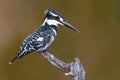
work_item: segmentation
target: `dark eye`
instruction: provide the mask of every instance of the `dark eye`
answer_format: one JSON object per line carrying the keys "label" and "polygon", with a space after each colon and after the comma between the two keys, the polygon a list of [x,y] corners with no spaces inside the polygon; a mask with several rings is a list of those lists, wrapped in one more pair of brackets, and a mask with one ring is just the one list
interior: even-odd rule
{"label": "dark eye", "polygon": [[57,20],[59,20],[59,17],[57,16],[54,18]]}

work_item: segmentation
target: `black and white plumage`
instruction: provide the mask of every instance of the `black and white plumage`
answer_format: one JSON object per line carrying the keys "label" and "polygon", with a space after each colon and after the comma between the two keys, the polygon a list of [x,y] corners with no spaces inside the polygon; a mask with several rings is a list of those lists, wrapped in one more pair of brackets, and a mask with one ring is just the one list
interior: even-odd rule
{"label": "black and white plumage", "polygon": [[28,54],[36,51],[37,53],[37,51],[42,52],[46,50],[49,45],[53,42],[57,34],[58,23],[59,24],[64,25],[72,29],[73,30],[77,31],[78,32],[80,31],[78,30],[74,27],[68,23],[64,21],[63,17],[58,13],[53,10],[49,9],[45,11],[45,18],[42,25],[36,30],[25,39],[24,40],[21,45],[17,55],[9,62],[9,64],[13,63],[16,59],[19,59]]}

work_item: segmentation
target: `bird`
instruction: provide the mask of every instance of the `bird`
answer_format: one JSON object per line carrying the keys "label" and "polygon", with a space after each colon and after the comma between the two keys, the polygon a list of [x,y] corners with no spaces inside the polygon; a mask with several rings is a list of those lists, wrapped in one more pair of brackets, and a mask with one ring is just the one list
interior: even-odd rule
{"label": "bird", "polygon": [[45,14],[45,15],[42,25],[37,28],[39,29],[37,29],[27,37],[24,39],[19,49],[17,55],[8,63],[11,64],[17,59],[19,59],[26,55],[31,53],[34,52],[41,52],[41,53],[45,51],[47,50],[45,49],[47,49],[49,45],[51,45],[55,38],[57,34],[58,30],[58,25],[66,26],[67,27],[79,33],[80,31],[76,28],[64,20],[63,16],[59,13],[52,9],[48,9],[44,12]]}

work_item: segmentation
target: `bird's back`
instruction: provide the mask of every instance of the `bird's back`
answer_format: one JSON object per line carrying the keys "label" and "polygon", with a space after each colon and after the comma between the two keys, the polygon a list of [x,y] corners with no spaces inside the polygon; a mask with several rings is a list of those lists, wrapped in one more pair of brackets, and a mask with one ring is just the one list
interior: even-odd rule
{"label": "bird's back", "polygon": [[41,26],[41,27],[36,30],[25,39],[24,40],[22,43],[17,55],[15,56],[11,62],[12,62],[18,58],[18,59],[21,58],[26,55],[33,52],[37,51],[41,52],[45,50],[46,50],[47,47],[54,41],[56,34],[56,30],[54,28],[56,27],[51,25],[51,28],[50,26],[48,27]]}

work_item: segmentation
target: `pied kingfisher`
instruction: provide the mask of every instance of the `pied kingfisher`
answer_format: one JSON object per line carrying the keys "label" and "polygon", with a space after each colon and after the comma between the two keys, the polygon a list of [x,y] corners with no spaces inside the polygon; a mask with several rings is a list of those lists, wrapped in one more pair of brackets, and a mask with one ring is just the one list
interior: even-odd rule
{"label": "pied kingfisher", "polygon": [[17,55],[9,62],[9,64],[13,63],[16,59],[19,59],[28,54],[36,51],[37,52],[41,52],[46,51],[47,47],[53,42],[57,34],[58,24],[64,25],[77,32],[78,32],[80,31],[65,21],[61,15],[55,11],[50,9],[49,9],[45,11],[45,17],[43,22],[41,26],[26,38],[24,40],[22,43]]}

